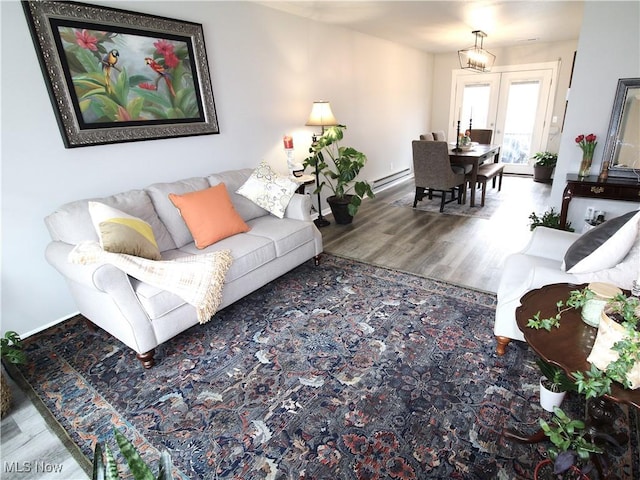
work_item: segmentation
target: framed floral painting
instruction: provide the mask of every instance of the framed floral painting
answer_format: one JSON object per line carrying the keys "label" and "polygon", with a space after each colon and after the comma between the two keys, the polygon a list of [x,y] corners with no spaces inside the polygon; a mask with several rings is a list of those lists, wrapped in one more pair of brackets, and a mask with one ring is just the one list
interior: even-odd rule
{"label": "framed floral painting", "polygon": [[219,133],[202,28],[201,24],[82,3],[50,1],[23,1],[23,7],[66,148],[113,143]]}

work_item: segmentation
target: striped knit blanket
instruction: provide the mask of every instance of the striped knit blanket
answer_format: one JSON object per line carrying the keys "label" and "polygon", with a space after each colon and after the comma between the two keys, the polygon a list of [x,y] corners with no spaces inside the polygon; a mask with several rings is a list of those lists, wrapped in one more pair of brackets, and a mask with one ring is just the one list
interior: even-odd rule
{"label": "striped knit blanket", "polygon": [[221,302],[222,292],[225,276],[233,260],[230,250],[226,250],[189,256],[169,261],[156,261],[130,255],[106,252],[95,242],[80,243],[70,252],[68,259],[71,263],[80,264],[92,264],[97,263],[113,265],[136,279],[175,294],[196,308],[199,323],[207,323],[216,312]]}

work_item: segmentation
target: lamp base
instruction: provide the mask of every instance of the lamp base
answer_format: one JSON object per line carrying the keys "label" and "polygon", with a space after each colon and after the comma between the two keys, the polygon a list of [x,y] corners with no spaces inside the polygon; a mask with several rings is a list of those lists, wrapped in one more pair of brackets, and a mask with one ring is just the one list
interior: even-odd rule
{"label": "lamp base", "polygon": [[330,226],[330,222],[322,217],[319,217],[314,220],[314,224],[319,228],[328,226],[329,224]]}

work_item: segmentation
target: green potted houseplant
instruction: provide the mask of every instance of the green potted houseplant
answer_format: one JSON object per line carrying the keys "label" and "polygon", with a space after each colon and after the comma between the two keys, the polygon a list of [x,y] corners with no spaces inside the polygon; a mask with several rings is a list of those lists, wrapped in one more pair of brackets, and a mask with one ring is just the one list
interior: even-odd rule
{"label": "green potted houseplant", "polygon": [[[611,393],[611,386],[613,382],[618,382],[626,388],[635,388],[639,385],[633,385],[629,375],[634,374],[633,380],[637,383],[638,379],[637,373],[640,363],[640,338],[639,323],[640,301],[635,297],[628,297],[620,293],[610,301],[605,309],[611,317],[615,317],[620,326],[621,333],[612,345],[610,340],[601,346],[597,334],[591,354],[587,359],[591,364],[590,370],[585,372],[572,372],[571,376],[575,379],[575,383],[578,393],[584,394],[587,400],[600,397]],[[582,308],[586,302],[594,297],[594,293],[588,288],[571,291],[566,303],[561,300],[557,304],[557,312],[555,316],[547,318],[541,318],[540,311],[529,319],[527,324],[528,328],[551,330],[559,327],[562,313],[571,308]],[[606,360],[603,364],[593,357],[595,348],[616,353],[612,357],[604,356]],[[614,338],[608,334],[609,339]]]}
{"label": "green potted houseplant", "polygon": [[[125,458],[134,480],[172,480],[172,463],[170,455],[166,450],[162,451],[159,462],[158,470],[158,476],[154,475],[149,467],[143,460],[135,448],[131,443],[118,429],[114,429],[114,435],[119,448],[122,454]],[[97,441],[94,451],[93,469],[92,480],[118,480],[120,477],[116,461],[108,445],[104,445]]]}
{"label": "green potted houseplant", "polygon": [[552,207],[543,212],[540,216],[535,212],[533,212],[529,215],[530,225],[530,230],[533,231],[536,227],[541,226],[573,232],[574,230],[571,226],[571,222],[567,222],[565,227],[563,228],[560,227],[560,213],[556,212],[554,208]]}
{"label": "green potted houseplant", "polygon": [[538,152],[532,157],[534,161],[534,175],[533,179],[535,182],[548,183],[550,182],[553,171],[557,163],[558,154],[546,151],[545,151],[543,152]]}
{"label": "green potted houseplant", "polygon": [[545,361],[540,358],[535,361],[543,375],[540,380],[540,403],[542,408],[550,412],[554,412],[554,407],[559,407],[563,400],[566,392],[576,389],[574,382],[570,380],[561,368]]}
{"label": "green potted houseplant", "polygon": [[340,224],[347,224],[351,223],[364,197],[374,198],[374,194],[368,182],[355,179],[367,161],[366,155],[350,147],[339,146],[338,142],[343,139],[345,125],[329,126],[321,136],[316,139],[309,149],[310,155],[304,162],[304,168],[308,166],[318,170],[324,178],[313,193],[318,193],[325,185],[334,193],[327,198],[336,222]]}
{"label": "green potted houseplant", "polygon": [[[26,363],[26,357],[25,353],[22,349],[21,337],[14,331],[7,331],[0,339],[0,356],[3,360],[13,364],[22,364]],[[12,399],[11,391],[5,377],[4,369],[0,375],[0,416],[3,417],[9,410],[11,405]]]}
{"label": "green potted houseplant", "polygon": [[603,454],[603,449],[586,438],[588,434],[585,423],[581,420],[571,419],[560,407],[555,407],[553,417],[549,423],[544,419],[539,420],[540,426],[553,445],[548,450],[550,458],[540,461],[535,469],[534,476],[535,480],[567,479],[571,478],[588,479],[587,474],[592,470],[594,465],[591,461],[591,455]]}

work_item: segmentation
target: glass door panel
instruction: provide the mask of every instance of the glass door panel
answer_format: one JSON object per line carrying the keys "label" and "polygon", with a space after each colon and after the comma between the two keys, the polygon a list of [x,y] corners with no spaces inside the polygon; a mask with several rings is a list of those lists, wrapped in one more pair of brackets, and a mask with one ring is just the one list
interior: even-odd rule
{"label": "glass door panel", "polygon": [[454,73],[452,89],[454,95],[450,115],[453,120],[450,125],[448,139],[456,140],[457,123],[460,119],[460,129],[462,133],[469,128],[470,123],[473,128],[493,129],[493,138],[492,143],[501,145],[500,160],[506,163],[505,171],[509,173],[532,174],[532,156],[536,151],[544,150],[549,132],[549,122],[555,93],[551,90],[552,79],[556,71],[554,66],[536,64],[536,66],[521,66],[522,70],[487,73],[489,74],[469,74],[462,71]]}
{"label": "glass door panel", "polygon": [[458,76],[456,85],[455,114],[450,117],[454,120],[450,126],[448,138],[455,140],[457,129],[457,121],[460,120],[460,130],[463,134],[471,124],[473,128],[486,128],[493,129],[495,120],[500,80],[500,74],[470,74]]}
{"label": "glass door panel", "polygon": [[505,171],[509,173],[532,174],[531,158],[535,152],[541,150],[544,126],[551,81],[551,72],[546,70],[536,71],[504,73],[502,77],[498,113],[496,121],[497,128],[494,134],[494,142],[502,144],[500,160],[506,164]]}

